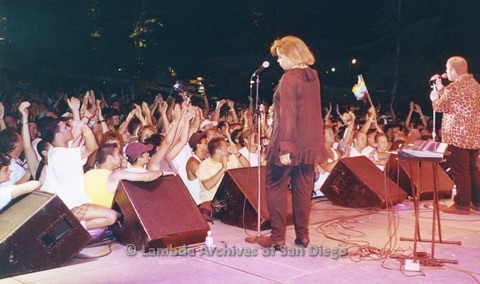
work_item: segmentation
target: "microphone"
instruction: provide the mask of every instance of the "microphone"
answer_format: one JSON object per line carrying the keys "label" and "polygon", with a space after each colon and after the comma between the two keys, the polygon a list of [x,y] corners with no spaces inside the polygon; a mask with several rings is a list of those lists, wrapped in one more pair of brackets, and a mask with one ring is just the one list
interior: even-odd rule
{"label": "microphone", "polygon": [[256,76],[260,73],[265,69],[269,67],[270,65],[271,64],[267,61],[264,61],[261,66],[257,69],[255,71],[252,75],[251,77],[255,77]]}
{"label": "microphone", "polygon": [[449,76],[445,73],[444,73],[440,75],[437,74],[431,77],[431,79],[429,81],[430,86],[432,86],[432,87],[436,84],[436,80],[439,78],[443,79],[447,79],[448,77]]}

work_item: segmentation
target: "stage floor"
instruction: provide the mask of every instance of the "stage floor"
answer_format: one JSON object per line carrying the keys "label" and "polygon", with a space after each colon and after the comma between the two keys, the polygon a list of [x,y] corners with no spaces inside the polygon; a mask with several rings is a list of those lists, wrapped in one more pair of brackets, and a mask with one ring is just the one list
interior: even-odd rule
{"label": "stage floor", "polygon": [[[2,279],[0,283],[158,283],[331,283],[415,283],[478,283],[480,279],[480,212],[474,212],[466,216],[441,213],[442,236],[444,241],[454,240],[461,241],[462,245],[444,244],[435,244],[435,259],[458,260],[458,264],[447,263],[442,266],[435,266],[435,263],[421,264],[419,272],[405,271],[400,258],[412,255],[413,241],[400,241],[400,237],[412,238],[414,234],[414,215],[411,202],[407,201],[391,210],[366,210],[334,206],[327,199],[317,199],[312,201],[312,209],[310,230],[311,244],[307,249],[295,247],[293,226],[288,226],[287,239],[288,250],[273,252],[269,249],[261,249],[258,245],[245,242],[244,238],[257,233],[217,222],[211,226],[216,247],[213,253],[200,247],[179,252],[187,256],[165,255],[164,250],[145,254],[139,252],[132,256],[128,248],[117,243],[84,249],[81,256],[91,256],[108,255],[95,258],[76,258],[64,267]],[[428,209],[430,201],[421,201],[420,220],[421,238],[430,239],[432,228],[432,209]],[[420,242],[417,251],[431,253],[431,246],[429,242]],[[441,200],[442,205],[448,205],[453,201]],[[345,256],[338,256],[347,252]]]}

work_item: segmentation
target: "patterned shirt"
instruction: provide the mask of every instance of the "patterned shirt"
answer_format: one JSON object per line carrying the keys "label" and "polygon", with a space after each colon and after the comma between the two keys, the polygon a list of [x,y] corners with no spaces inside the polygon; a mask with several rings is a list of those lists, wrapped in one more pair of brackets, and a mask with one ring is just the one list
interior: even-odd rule
{"label": "patterned shirt", "polygon": [[439,99],[432,102],[435,112],[443,112],[442,125],[442,142],[461,148],[468,149],[480,149],[480,84],[475,80],[471,74],[468,74],[446,86],[439,91]]}

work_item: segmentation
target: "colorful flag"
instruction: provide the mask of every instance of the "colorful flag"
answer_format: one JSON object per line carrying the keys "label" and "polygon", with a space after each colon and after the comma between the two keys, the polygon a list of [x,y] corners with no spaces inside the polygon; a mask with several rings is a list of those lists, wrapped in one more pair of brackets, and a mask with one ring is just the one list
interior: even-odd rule
{"label": "colorful flag", "polygon": [[365,100],[366,96],[368,92],[367,88],[362,75],[358,75],[358,83],[353,86],[352,91],[357,99],[358,100]]}

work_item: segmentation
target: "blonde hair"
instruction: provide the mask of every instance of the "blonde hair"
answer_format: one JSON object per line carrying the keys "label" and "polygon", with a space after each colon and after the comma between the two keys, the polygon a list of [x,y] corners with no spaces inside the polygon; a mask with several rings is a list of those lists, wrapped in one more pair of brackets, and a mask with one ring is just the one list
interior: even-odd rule
{"label": "blonde hair", "polygon": [[459,75],[463,75],[468,73],[468,64],[465,58],[459,56],[456,56],[449,58],[447,62],[451,67],[455,69],[456,73]]}
{"label": "blonde hair", "polygon": [[275,40],[270,48],[270,52],[274,57],[278,57],[278,51],[283,55],[285,55],[288,59],[294,63],[299,64],[313,65],[315,62],[314,56],[308,47],[300,38],[293,36],[289,35],[284,37],[280,39]]}

